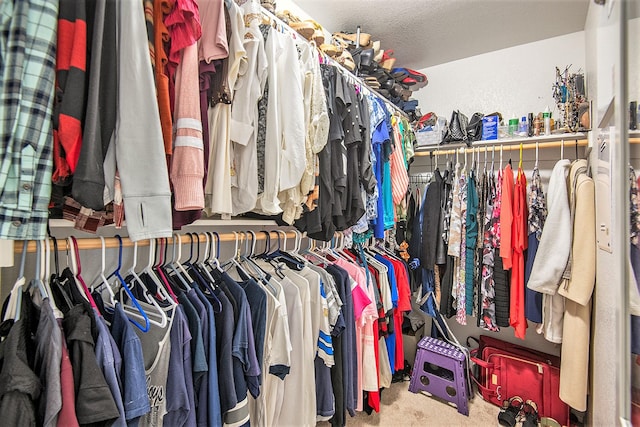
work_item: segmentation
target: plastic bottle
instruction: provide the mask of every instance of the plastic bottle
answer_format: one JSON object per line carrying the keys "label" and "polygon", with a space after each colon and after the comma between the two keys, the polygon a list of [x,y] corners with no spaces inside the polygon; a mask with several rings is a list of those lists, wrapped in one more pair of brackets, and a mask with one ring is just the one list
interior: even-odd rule
{"label": "plastic bottle", "polygon": [[528,136],[528,130],[529,128],[527,118],[526,116],[522,116],[521,120],[520,121],[518,132],[519,136],[525,137]]}
{"label": "plastic bottle", "polygon": [[530,137],[534,136],[534,117],[533,113],[529,113],[528,116],[528,136]]}
{"label": "plastic bottle", "polygon": [[551,135],[551,113],[549,108],[548,105],[543,113],[544,131],[545,136],[546,135]]}
{"label": "plastic bottle", "polygon": [[509,123],[508,132],[511,137],[515,136],[518,131],[518,125],[519,121],[518,120],[515,116],[510,119],[509,118]]}

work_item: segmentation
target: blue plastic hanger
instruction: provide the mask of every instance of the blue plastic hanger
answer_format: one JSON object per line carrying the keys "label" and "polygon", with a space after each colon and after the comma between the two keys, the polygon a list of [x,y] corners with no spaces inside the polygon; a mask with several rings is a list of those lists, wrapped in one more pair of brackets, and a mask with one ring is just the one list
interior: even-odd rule
{"label": "blue plastic hanger", "polygon": [[116,269],[110,276],[115,275],[119,281],[122,287],[125,291],[138,312],[144,320],[144,326],[141,325],[133,319],[128,318],[130,322],[143,332],[148,332],[150,325],[149,320],[145,312],[139,304],[137,300],[134,296],[121,275],[120,270],[122,266],[122,260],[123,244],[122,239],[120,235],[114,236],[117,238],[119,243],[118,264]]}

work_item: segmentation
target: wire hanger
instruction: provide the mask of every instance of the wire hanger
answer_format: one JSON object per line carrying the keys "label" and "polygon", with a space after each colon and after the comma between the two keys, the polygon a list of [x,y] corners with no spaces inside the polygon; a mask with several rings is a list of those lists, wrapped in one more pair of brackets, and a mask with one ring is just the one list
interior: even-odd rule
{"label": "wire hanger", "polygon": [[538,169],[539,165],[539,143],[540,142],[536,141],[535,152],[535,161],[534,168],[537,169]]}
{"label": "wire hanger", "polygon": [[500,168],[502,171],[503,167],[503,146],[501,143],[500,148]]}
{"label": "wire hanger", "polygon": [[563,160],[564,158],[564,139],[562,139],[561,142],[561,153],[560,160]]}

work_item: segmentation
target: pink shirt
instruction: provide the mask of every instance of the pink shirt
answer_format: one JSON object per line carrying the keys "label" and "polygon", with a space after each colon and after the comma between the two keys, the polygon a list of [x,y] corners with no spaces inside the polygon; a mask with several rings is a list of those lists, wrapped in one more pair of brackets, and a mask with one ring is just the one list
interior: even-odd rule
{"label": "pink shirt", "polygon": [[199,60],[209,63],[213,60],[222,59],[228,57],[228,43],[226,35],[226,26],[223,0],[199,0],[199,8],[202,26],[202,37],[198,45]]}
{"label": "pink shirt", "polygon": [[165,17],[164,22],[170,34],[171,40],[170,51],[168,57],[173,69],[180,62],[181,52],[183,49],[195,43],[200,39],[202,32],[198,7],[197,3],[193,0],[176,0],[173,8],[169,14]]}
{"label": "pink shirt", "polygon": [[352,296],[355,309],[363,306],[360,316],[356,316],[356,344],[358,375],[358,390],[356,410],[363,411],[363,391],[378,391],[378,368],[375,355],[376,335],[374,329],[374,323],[378,316],[373,286],[367,286],[367,276],[363,268],[354,262],[349,262],[339,258],[334,262],[346,271],[355,283],[352,287]]}

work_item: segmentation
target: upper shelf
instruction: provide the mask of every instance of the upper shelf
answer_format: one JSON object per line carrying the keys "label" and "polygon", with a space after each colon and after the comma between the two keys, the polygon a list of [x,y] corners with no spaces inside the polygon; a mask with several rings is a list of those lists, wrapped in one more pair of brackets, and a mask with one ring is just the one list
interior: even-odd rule
{"label": "upper shelf", "polygon": [[[259,219],[239,217],[235,217],[229,220],[221,219],[200,219],[184,227],[236,227],[267,226],[279,226],[275,220]],[[73,228],[75,222],[63,219],[52,219],[48,221],[51,228]],[[114,228],[113,224],[101,228]],[[126,221],[122,226],[126,228]]]}
{"label": "upper shelf", "polygon": [[[482,140],[473,142],[471,148],[498,146],[509,146],[518,145],[521,143],[526,144],[537,143],[546,143],[564,141],[567,143],[576,142],[586,144],[587,136],[587,132],[579,132],[575,133],[567,133],[547,135],[543,135],[532,137],[522,137],[506,138],[494,140]],[[428,156],[433,151],[458,149],[468,147],[463,143],[450,143],[451,144],[417,146],[415,151],[416,156]]]}

